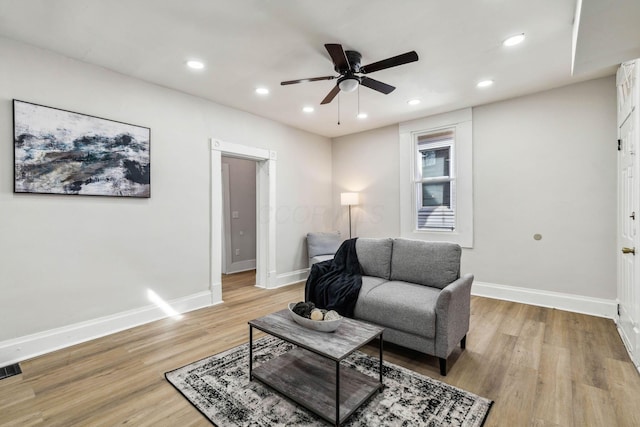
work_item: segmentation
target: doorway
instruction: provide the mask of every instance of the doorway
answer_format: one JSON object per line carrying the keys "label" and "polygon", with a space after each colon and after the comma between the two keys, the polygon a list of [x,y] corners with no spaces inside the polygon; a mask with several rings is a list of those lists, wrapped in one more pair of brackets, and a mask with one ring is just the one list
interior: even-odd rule
{"label": "doorway", "polygon": [[253,160],[256,165],[256,262],[255,287],[270,288],[275,286],[276,271],[275,244],[276,229],[275,218],[276,194],[276,173],[277,153],[273,151],[219,140],[210,139],[211,168],[210,239],[210,289],[212,297],[212,304],[222,303],[222,264],[223,242],[223,196],[222,173],[222,156]]}
{"label": "doorway", "polygon": [[223,215],[223,232],[222,273],[227,275],[256,269],[256,217],[256,191],[257,169],[256,161],[246,159],[222,156]]}

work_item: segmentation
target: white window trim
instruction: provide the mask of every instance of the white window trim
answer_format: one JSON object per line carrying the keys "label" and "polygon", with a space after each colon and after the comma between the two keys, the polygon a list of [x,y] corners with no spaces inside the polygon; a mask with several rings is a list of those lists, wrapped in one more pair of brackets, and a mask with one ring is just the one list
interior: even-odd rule
{"label": "white window trim", "polygon": [[[472,112],[471,108],[459,110],[399,124],[400,157],[400,231],[402,237],[421,240],[454,242],[465,248],[473,248],[473,201],[472,138]],[[454,167],[456,183],[456,230],[421,230],[417,229],[415,216],[417,212],[417,197],[415,189],[415,181],[417,165],[415,139],[416,135],[432,132],[444,128],[455,128],[455,163]]]}

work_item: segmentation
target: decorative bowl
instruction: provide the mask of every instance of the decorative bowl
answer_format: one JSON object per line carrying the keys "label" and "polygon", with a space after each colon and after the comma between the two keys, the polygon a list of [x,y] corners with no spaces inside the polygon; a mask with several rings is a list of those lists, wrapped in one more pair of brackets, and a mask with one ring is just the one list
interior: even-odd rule
{"label": "decorative bowl", "polygon": [[310,319],[299,315],[292,311],[292,310],[296,303],[289,303],[288,307],[291,317],[295,322],[304,327],[321,332],[333,332],[338,328],[342,321],[342,317],[338,319],[325,321],[326,320],[319,321]]}

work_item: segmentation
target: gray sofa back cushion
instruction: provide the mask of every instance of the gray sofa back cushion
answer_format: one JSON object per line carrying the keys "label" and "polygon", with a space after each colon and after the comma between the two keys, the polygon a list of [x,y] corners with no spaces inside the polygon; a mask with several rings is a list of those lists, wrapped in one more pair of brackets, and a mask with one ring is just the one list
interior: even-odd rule
{"label": "gray sofa back cushion", "polygon": [[327,255],[329,254],[334,255],[342,242],[339,230],[335,232],[312,232],[307,234],[307,239],[308,255],[310,259],[318,255]]}
{"label": "gray sofa back cushion", "polygon": [[460,269],[461,248],[458,244],[442,242],[429,242],[397,238],[393,242],[393,250],[391,262],[391,280],[410,282],[442,289],[447,285],[453,282],[459,277]]}
{"label": "gray sofa back cushion", "polygon": [[393,239],[389,238],[358,238],[356,242],[356,251],[358,259],[363,271],[363,275],[379,277],[388,280],[391,272],[391,257],[393,245]]}

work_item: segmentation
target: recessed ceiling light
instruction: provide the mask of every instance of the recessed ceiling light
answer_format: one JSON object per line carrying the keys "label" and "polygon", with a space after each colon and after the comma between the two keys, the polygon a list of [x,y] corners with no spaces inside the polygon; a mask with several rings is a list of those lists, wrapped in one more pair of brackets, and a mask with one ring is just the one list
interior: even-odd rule
{"label": "recessed ceiling light", "polygon": [[204,63],[200,61],[196,60],[190,60],[186,62],[186,64],[187,66],[192,69],[196,69],[199,70],[204,68]]}
{"label": "recessed ceiling light", "polygon": [[310,106],[307,106],[303,107],[302,111],[306,113],[310,113],[314,111],[314,108]]}
{"label": "recessed ceiling light", "polygon": [[494,81],[492,80],[485,80],[477,83],[477,87],[481,88],[488,87],[492,85],[493,85]]}
{"label": "recessed ceiling light", "polygon": [[368,114],[363,112],[361,112],[357,114],[357,118],[360,119],[364,119],[368,117]]}
{"label": "recessed ceiling light", "polygon": [[414,106],[412,105],[417,105],[421,103],[421,100],[419,99],[412,99],[406,102],[409,103],[407,104]]}
{"label": "recessed ceiling light", "polygon": [[503,41],[503,45],[506,46],[511,47],[509,46],[514,46],[523,42],[525,38],[525,34],[521,33],[510,37]]}
{"label": "recessed ceiling light", "polygon": [[269,89],[268,89],[264,87],[257,87],[255,91],[256,93],[261,95],[265,95],[269,94]]}

